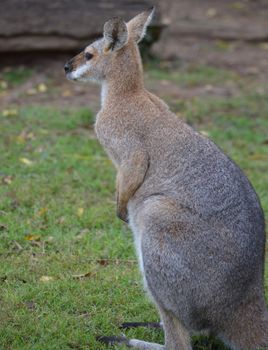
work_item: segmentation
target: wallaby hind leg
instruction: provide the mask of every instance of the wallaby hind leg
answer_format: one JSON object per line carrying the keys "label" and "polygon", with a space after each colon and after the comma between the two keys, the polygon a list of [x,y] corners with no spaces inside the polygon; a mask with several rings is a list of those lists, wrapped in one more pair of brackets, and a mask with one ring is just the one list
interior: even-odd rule
{"label": "wallaby hind leg", "polygon": [[251,303],[244,305],[235,313],[235,317],[233,317],[222,335],[220,335],[223,341],[233,349],[238,350],[255,350],[259,349],[268,350],[268,311],[265,307],[263,302],[259,303]]}
{"label": "wallaby hind leg", "polygon": [[165,333],[165,345],[147,342],[141,340],[135,339],[128,339],[124,337],[99,337],[98,340],[105,343],[109,345],[120,344],[125,344],[126,346],[140,350],[191,350],[190,339],[189,335],[178,319],[174,317],[171,313],[164,310],[160,309],[163,325]]}
{"label": "wallaby hind leg", "polygon": [[126,345],[127,347],[134,348],[140,350],[168,350],[165,346],[158,344],[144,341],[136,339],[129,339],[123,336],[124,337],[116,336],[100,336],[102,337],[97,337],[97,340],[107,345],[117,345],[121,344],[122,345]]}
{"label": "wallaby hind leg", "polygon": [[178,319],[173,316],[172,313],[162,309],[160,309],[161,317],[163,323],[163,327],[165,332],[165,346],[163,346],[134,339],[129,340],[128,346],[141,350],[191,350],[190,339],[189,335],[187,331],[183,326]]}
{"label": "wallaby hind leg", "polygon": [[192,348],[190,342],[190,337],[188,332],[178,319],[170,312],[162,309],[160,307],[161,321],[162,319],[165,335],[165,349],[168,350],[191,350]]}

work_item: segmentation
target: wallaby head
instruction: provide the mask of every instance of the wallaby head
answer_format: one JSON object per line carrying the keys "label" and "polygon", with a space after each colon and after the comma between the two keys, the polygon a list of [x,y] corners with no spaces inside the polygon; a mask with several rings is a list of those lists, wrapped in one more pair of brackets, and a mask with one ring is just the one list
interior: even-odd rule
{"label": "wallaby head", "polygon": [[89,45],[80,53],[67,62],[64,68],[68,79],[79,81],[96,81],[101,83],[120,79],[130,84],[136,84],[142,73],[142,68],[139,51],[137,44],[142,40],[146,33],[146,29],[152,19],[154,8],[152,8],[147,11],[142,12],[127,23],[120,18],[116,17],[109,20],[104,24],[103,37]]}

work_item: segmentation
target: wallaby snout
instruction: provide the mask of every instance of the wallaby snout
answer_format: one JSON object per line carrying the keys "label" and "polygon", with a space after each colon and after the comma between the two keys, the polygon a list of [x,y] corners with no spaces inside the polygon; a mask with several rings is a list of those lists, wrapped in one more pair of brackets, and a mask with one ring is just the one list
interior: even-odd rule
{"label": "wallaby snout", "polygon": [[72,62],[70,59],[65,65],[64,68],[66,74],[70,73],[72,70],[73,69]]}
{"label": "wallaby snout", "polygon": [[90,54],[85,51],[82,51],[71,59],[65,64],[64,68],[66,75],[69,80],[76,80],[89,70],[87,63],[89,61],[88,54]]}

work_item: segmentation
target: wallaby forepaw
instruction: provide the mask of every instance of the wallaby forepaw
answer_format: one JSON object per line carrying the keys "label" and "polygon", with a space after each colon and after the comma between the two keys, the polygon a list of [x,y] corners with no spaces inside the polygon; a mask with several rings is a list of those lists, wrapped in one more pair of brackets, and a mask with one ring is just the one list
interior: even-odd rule
{"label": "wallaby forepaw", "polygon": [[126,223],[128,223],[129,222],[128,218],[128,214],[127,210],[117,210],[117,217]]}

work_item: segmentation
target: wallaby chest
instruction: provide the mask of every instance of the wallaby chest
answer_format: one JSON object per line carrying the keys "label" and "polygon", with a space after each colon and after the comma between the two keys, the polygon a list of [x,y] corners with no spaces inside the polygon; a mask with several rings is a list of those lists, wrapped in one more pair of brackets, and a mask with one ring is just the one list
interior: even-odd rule
{"label": "wallaby chest", "polygon": [[120,116],[116,112],[109,114],[105,112],[100,111],[97,116],[95,126],[95,131],[98,139],[101,144],[105,149],[108,155],[116,166],[119,166],[124,158],[125,158],[132,148],[135,149],[137,142],[137,132],[132,118],[128,115]]}

